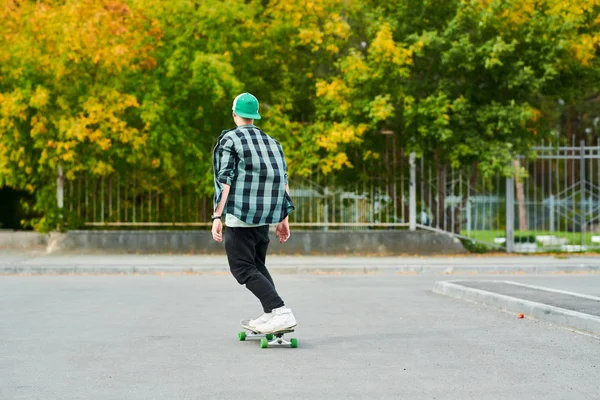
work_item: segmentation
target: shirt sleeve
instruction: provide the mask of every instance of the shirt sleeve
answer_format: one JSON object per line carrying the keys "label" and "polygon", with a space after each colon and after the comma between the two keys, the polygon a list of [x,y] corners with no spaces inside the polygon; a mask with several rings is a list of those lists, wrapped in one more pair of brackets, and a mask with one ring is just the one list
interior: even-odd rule
{"label": "shirt sleeve", "polygon": [[288,185],[289,183],[288,168],[283,149],[279,143],[279,148],[281,156],[283,166],[284,170],[283,179],[285,185]]}
{"label": "shirt sleeve", "polygon": [[235,161],[236,153],[234,147],[233,140],[227,138],[223,138],[220,143],[219,150],[219,155],[220,160],[219,165],[219,169],[217,172],[217,181],[222,184],[231,185],[233,181],[235,174]]}

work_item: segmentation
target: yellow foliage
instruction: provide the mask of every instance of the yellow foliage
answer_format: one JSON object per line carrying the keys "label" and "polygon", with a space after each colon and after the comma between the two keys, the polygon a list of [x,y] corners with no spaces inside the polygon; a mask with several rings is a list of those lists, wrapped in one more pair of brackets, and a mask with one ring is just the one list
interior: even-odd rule
{"label": "yellow foliage", "polygon": [[356,126],[355,126],[345,122],[341,123],[334,123],[330,129],[318,137],[316,141],[318,146],[329,151],[337,151],[339,144],[358,143],[362,142],[362,135],[367,131],[368,127],[366,124],[360,124]]}
{"label": "yellow foliage", "polygon": [[352,52],[346,57],[340,63],[342,71],[349,85],[351,86],[359,84],[359,83],[368,79],[373,75],[371,70],[360,53],[356,51]]}
{"label": "yellow foliage", "polygon": [[349,39],[351,32],[351,28],[347,22],[337,13],[334,13],[329,16],[329,18],[325,24],[324,30],[327,35],[333,35],[338,38],[344,40]]}
{"label": "yellow foliage", "polygon": [[103,138],[99,140],[98,139],[97,143],[101,150],[108,150],[112,147],[112,143],[110,138]]}
{"label": "yellow foliage", "polygon": [[338,112],[342,114],[348,112],[351,107],[351,103],[348,101],[352,91],[341,78],[335,78],[330,83],[320,80],[316,84],[316,96],[324,98],[325,100],[336,104]]}
{"label": "yellow foliage", "polygon": [[92,169],[93,174],[100,176],[103,176],[108,175],[113,172],[114,172],[114,169],[110,165],[103,161],[98,161],[97,163]]}
{"label": "yellow foliage", "polygon": [[510,25],[518,26],[523,24],[530,20],[533,15],[535,11],[535,3],[527,0],[523,0],[516,4],[509,2],[508,8],[504,10],[501,15]]}
{"label": "yellow foliage", "polygon": [[348,56],[349,61],[347,64],[347,68],[343,71],[347,73],[357,72],[361,73],[368,72],[369,68],[362,57],[357,53]]}
{"label": "yellow foliage", "polygon": [[382,121],[386,120],[394,114],[394,105],[389,103],[390,99],[390,96],[383,96],[379,95],[370,104],[370,115],[374,122]]}
{"label": "yellow foliage", "polygon": [[25,112],[27,107],[24,101],[24,97],[22,92],[18,88],[11,93],[0,94],[0,116],[7,118],[16,118],[21,120],[25,120],[26,116]]}
{"label": "yellow foliage", "polygon": [[[331,54],[338,54],[341,43],[346,41],[352,33],[350,26],[346,21],[347,17],[340,14],[340,10],[346,10],[353,5],[354,1],[342,0],[287,0],[279,2],[270,2],[266,9],[267,19],[262,22],[255,20],[247,24],[254,32],[260,32],[258,36],[269,36],[273,35],[280,36],[282,31],[289,31],[291,27],[297,32],[290,42],[293,45],[308,46],[313,53],[324,50]],[[273,43],[272,47],[277,53],[288,52],[288,49],[281,49],[277,43]],[[285,61],[281,60],[281,64],[288,65]]]}
{"label": "yellow foliage", "polygon": [[352,166],[350,162],[346,153],[345,152],[341,152],[335,155],[334,161],[336,166],[336,169],[340,169],[343,167],[350,167]]}
{"label": "yellow foliage", "polygon": [[[10,38],[21,42],[18,48],[21,53],[12,53],[13,57],[21,58],[24,64],[32,65],[42,72],[58,79],[68,74],[69,69],[79,69],[82,64],[89,63],[104,68],[107,73],[116,73],[126,70],[136,70],[143,66],[153,64],[148,39],[158,40],[163,34],[153,20],[151,29],[146,29],[147,20],[143,18],[138,9],[130,9],[125,3],[108,0],[79,0],[62,4],[42,1],[35,5],[25,3],[18,5],[19,12],[7,15],[11,20]],[[28,28],[30,34],[21,36],[20,32]],[[73,63],[65,65],[64,57]],[[20,73],[14,69],[13,74]]]}
{"label": "yellow foliage", "polygon": [[347,154],[344,152],[339,152],[330,155],[325,158],[321,160],[321,162],[319,166],[322,173],[327,174],[335,170],[340,170],[345,167],[349,168],[353,167],[349,160]]}
{"label": "yellow foliage", "polygon": [[379,160],[380,158],[380,154],[372,151],[373,150],[368,150],[366,151],[365,151],[362,158],[363,158],[363,161],[367,161],[371,159],[374,160]]}
{"label": "yellow foliage", "polygon": [[43,108],[48,102],[49,93],[48,90],[40,86],[38,86],[35,91],[33,95],[31,97],[29,103],[29,105],[35,108]]}
{"label": "yellow foliage", "polygon": [[579,36],[578,40],[571,43],[569,48],[571,53],[582,65],[587,66],[591,65],[596,56],[596,46],[600,45],[600,35],[594,36],[587,34]]}
{"label": "yellow foliage", "polygon": [[62,160],[66,162],[68,162],[73,161],[75,157],[75,153],[72,151],[68,151],[62,155]]}
{"label": "yellow foliage", "polygon": [[[28,178],[18,178],[17,166],[27,176],[62,163],[68,176],[73,178],[76,171],[90,171],[98,176],[112,172],[111,162],[107,161],[114,154],[130,157],[131,152],[141,150],[148,138],[147,132],[131,127],[125,114],[129,108],[139,107],[136,97],[113,89],[112,81],[121,74],[155,67],[155,48],[162,35],[161,27],[155,19],[146,18],[143,7],[129,7],[133,2],[98,0],[17,2],[12,0],[5,0],[0,11],[0,68],[0,83],[29,79],[32,86],[22,85],[23,89],[6,90],[0,94],[0,173],[5,182],[23,187]],[[27,143],[27,150],[15,146]],[[140,152],[130,160],[144,156]],[[89,160],[98,160],[90,168]],[[34,186],[28,186],[26,190],[34,190]],[[74,88],[83,87],[78,93]],[[29,131],[21,126],[30,126]]]}
{"label": "yellow foliage", "polygon": [[545,13],[550,16],[559,17],[562,21],[582,25],[585,21],[585,14],[592,11],[596,7],[600,6],[600,0],[500,0],[462,0],[463,6],[468,5],[472,6],[477,10],[484,11],[488,14],[497,15],[506,23],[507,28],[512,29],[516,29],[521,25],[527,23],[535,17],[536,13]]}
{"label": "yellow foliage", "polygon": [[44,134],[48,132],[46,126],[47,119],[45,117],[36,115],[32,117],[31,122],[31,131],[30,133],[32,137],[34,137],[40,134]]}
{"label": "yellow foliage", "polygon": [[376,63],[391,63],[398,66],[404,66],[412,64],[413,49],[409,48],[405,48],[397,45],[393,38],[393,33],[389,24],[384,23],[378,32],[369,49],[369,54]]}
{"label": "yellow foliage", "polygon": [[339,51],[340,50],[338,46],[334,44],[331,44],[327,45],[326,49],[329,53],[333,54],[337,54]]}
{"label": "yellow foliage", "polygon": [[97,129],[93,131],[88,135],[89,142],[93,142],[97,141],[103,136],[103,132]]}
{"label": "yellow foliage", "polygon": [[318,50],[320,45],[323,43],[323,34],[320,30],[314,29],[301,29],[298,35],[299,40],[302,45],[310,45],[313,52]]}
{"label": "yellow foliage", "polygon": [[324,97],[328,98],[332,100],[343,100],[345,96],[349,93],[349,90],[345,83],[342,79],[336,78],[329,83],[321,80],[317,81],[316,87],[317,91],[316,92],[317,97]]}

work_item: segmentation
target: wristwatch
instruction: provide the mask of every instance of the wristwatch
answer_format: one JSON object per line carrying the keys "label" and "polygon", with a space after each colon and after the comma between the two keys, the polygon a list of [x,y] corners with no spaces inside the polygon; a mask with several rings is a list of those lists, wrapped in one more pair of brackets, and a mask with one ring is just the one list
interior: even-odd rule
{"label": "wristwatch", "polygon": [[221,220],[222,216],[221,218],[221,215],[211,215],[211,220],[213,221],[217,219]]}

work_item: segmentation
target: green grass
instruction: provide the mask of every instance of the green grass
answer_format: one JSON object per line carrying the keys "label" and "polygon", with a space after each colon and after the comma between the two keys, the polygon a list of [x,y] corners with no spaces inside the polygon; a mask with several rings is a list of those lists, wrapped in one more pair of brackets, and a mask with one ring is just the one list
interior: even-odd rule
{"label": "green grass", "polygon": [[[581,245],[581,234],[578,232],[554,231],[556,232],[544,231],[521,231],[515,230],[515,243],[526,242],[528,241],[528,237],[544,235],[552,235],[559,238],[568,240],[568,245]],[[494,243],[494,238],[505,237],[505,231],[499,230],[491,230],[485,231],[481,230],[477,231],[472,230],[469,236],[466,230],[461,232],[462,235],[480,241],[490,243]],[[584,245],[591,246],[600,246],[600,243],[592,243],[592,236],[600,236],[600,233],[586,233],[584,236]]]}

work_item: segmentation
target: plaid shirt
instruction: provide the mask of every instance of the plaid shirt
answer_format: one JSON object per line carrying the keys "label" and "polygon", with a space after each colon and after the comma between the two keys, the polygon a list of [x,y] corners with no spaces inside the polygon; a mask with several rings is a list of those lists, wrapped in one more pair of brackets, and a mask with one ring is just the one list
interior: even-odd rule
{"label": "plaid shirt", "polygon": [[253,125],[246,125],[222,132],[213,153],[214,183],[215,181],[214,210],[221,200],[222,192],[222,184],[229,184],[231,188],[223,214],[231,214],[246,223],[256,225],[278,223],[295,209],[291,199],[285,190],[285,186],[288,182],[287,167],[281,144]]}

